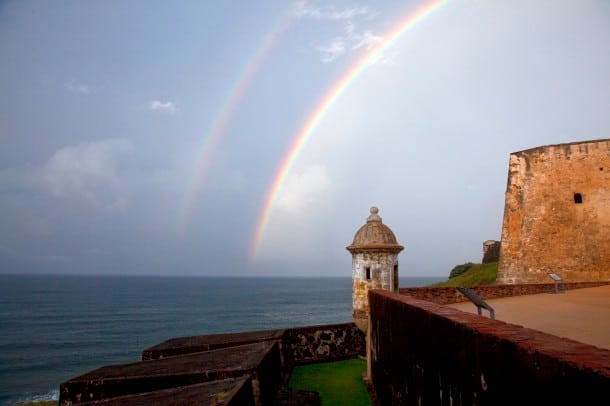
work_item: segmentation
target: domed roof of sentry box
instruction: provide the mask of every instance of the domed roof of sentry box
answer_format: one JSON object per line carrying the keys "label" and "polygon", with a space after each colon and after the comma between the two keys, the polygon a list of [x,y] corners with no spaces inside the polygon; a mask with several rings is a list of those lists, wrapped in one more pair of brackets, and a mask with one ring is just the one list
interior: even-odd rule
{"label": "domed roof of sentry box", "polygon": [[381,218],[378,214],[379,211],[377,207],[371,207],[369,215],[365,224],[356,232],[352,244],[347,247],[347,250],[353,253],[363,250],[382,250],[397,253],[403,250],[403,246],[398,244],[395,236],[391,229],[383,223]]}

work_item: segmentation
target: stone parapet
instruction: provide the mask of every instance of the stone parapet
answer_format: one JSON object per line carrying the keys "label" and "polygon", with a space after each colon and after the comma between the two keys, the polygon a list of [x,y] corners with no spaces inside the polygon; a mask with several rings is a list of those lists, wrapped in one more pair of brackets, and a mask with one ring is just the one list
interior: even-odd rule
{"label": "stone parapet", "polygon": [[219,380],[248,376],[252,382],[252,395],[255,405],[267,404],[274,400],[281,381],[281,368],[279,344],[275,341],[263,342],[164,358],[118,365],[105,366],[69,380],[60,385],[59,405],[69,405],[86,401],[95,401],[122,396],[138,394]]}
{"label": "stone parapet", "polygon": [[[310,398],[311,394],[288,391],[279,392],[280,387],[286,384],[292,369],[295,365],[359,357],[364,355],[365,347],[364,335],[353,322],[327,325],[305,326],[285,329],[219,334],[174,338],[144,350],[142,354],[142,361],[118,365],[105,366],[66,381],[60,385],[60,406],[86,402],[105,402],[102,404],[142,404],[154,400],[151,404],[173,404],[172,399],[186,399],[184,404],[199,404],[196,391],[212,395],[216,389],[228,395],[222,399],[214,399],[215,404],[275,404],[277,396],[284,398]],[[211,384],[219,380],[224,381],[217,386]]]}
{"label": "stone parapet", "polygon": [[79,403],[83,406],[123,406],[127,405],[131,406],[172,405],[203,405],[226,406],[255,406],[254,400],[252,396],[252,384],[249,376],[239,378],[220,380],[198,384],[190,385],[138,394],[121,396],[95,401]]}
{"label": "stone parapet", "polygon": [[229,333],[173,338],[146,349],[142,353],[142,360],[160,359],[172,356],[181,355],[212,350],[268,341],[280,341],[285,331],[283,328],[277,330],[270,330],[234,333]]}
{"label": "stone parapet", "polygon": [[[505,297],[555,292],[555,287],[554,283],[538,283],[536,284],[515,284],[499,285],[477,286],[469,288],[474,291],[484,300]],[[469,300],[454,287],[416,287],[414,288],[399,288],[399,294],[411,296],[415,298],[428,301],[439,304],[448,304],[464,302]],[[570,282],[563,284],[566,289],[577,289],[595,287],[609,285],[610,282]]]}
{"label": "stone parapet", "polygon": [[554,405],[599,404],[600,399],[607,399],[607,390],[610,385],[610,351],[514,325],[464,312],[412,297],[375,289],[369,293],[371,324],[372,380],[379,403],[384,405],[459,404],[495,405]]}

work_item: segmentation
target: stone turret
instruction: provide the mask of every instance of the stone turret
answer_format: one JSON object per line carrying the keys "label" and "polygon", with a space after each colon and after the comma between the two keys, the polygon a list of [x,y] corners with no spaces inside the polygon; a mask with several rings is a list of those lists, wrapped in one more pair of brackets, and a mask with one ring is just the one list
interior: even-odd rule
{"label": "stone turret", "polygon": [[501,243],[500,241],[492,240],[488,240],[483,243],[483,254],[482,263],[486,264],[487,263],[498,262],[499,260],[500,247]]}
{"label": "stone turret", "polygon": [[352,254],[352,271],[353,285],[352,289],[353,307],[353,316],[355,323],[363,332],[367,332],[369,310],[368,303],[368,289],[383,289],[393,291],[398,291],[399,284],[398,265],[398,253],[405,248],[398,244],[395,236],[391,229],[383,223],[376,207],[372,207],[365,223],[355,234],[352,244],[345,248]]}

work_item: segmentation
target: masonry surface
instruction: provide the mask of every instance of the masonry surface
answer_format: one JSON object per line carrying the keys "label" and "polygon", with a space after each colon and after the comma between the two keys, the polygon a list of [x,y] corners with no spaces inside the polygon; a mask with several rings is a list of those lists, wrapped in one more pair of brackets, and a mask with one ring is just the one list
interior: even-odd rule
{"label": "masonry surface", "polygon": [[300,327],[284,329],[173,338],[142,351],[142,361],[125,364],[105,366],[73,378],[60,385],[60,405],[82,404],[177,405],[207,404],[220,405],[287,405],[304,404],[294,400],[304,398],[296,391],[288,391],[286,387],[292,368],[297,365],[353,358],[364,355],[365,342],[363,333],[352,323]]}
{"label": "masonry surface", "polygon": [[[103,367],[66,381],[60,385],[60,405],[85,404],[140,405],[153,404],[274,405],[318,405],[320,400],[314,393],[296,392],[285,387],[294,365],[366,356],[368,385],[375,400],[384,405],[459,404],[497,405],[586,404],[607,404],[610,384],[610,351],[520,326],[469,314],[444,305],[465,301],[464,295],[454,288],[398,288],[398,254],[404,247],[398,244],[392,231],[382,223],[377,207],[372,207],[366,224],[359,229],[348,249],[353,257],[353,323],[299,327],[286,329],[174,338],[142,351],[142,361]],[[540,147],[511,154],[505,207],[497,284],[472,288],[483,299],[554,293],[610,284],[610,139]],[[484,263],[497,261],[498,241],[484,242]],[[551,272],[560,274],[564,280],[551,282],[547,275]]]}
{"label": "masonry surface", "polygon": [[510,156],[497,283],[537,283],[549,281],[548,273],[559,273],[565,281],[591,281],[610,280],[610,187],[610,139],[540,147],[513,153]]}
{"label": "masonry surface", "polygon": [[[372,379],[376,394],[382,405],[580,405],[607,404],[610,381],[610,351],[538,331],[467,313],[428,301],[387,291],[374,290],[369,292],[371,325]],[[494,297],[492,286],[487,292]]]}

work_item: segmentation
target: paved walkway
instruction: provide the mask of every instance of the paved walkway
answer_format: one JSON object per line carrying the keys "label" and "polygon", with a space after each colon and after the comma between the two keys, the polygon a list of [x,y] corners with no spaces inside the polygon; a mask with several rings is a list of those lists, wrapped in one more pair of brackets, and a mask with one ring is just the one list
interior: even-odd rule
{"label": "paved walkway", "polygon": [[[610,285],[601,287],[570,290],[563,293],[555,294],[542,294],[518,296],[496,299],[485,300],[495,311],[495,319],[527,327],[562,337],[566,337],[602,348],[610,349]],[[469,312],[477,313],[476,306],[470,302],[452,304],[448,306]],[[483,315],[489,317],[489,312],[483,309]]]}

